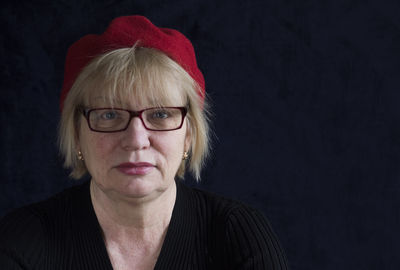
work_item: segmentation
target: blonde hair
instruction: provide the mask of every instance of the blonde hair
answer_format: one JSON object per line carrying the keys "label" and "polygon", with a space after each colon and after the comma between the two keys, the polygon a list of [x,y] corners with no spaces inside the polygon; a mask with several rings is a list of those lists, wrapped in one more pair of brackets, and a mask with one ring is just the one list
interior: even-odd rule
{"label": "blonde hair", "polygon": [[199,96],[199,87],[195,80],[178,64],[165,54],[155,49],[134,46],[130,48],[117,49],[96,57],[83,69],[71,88],[64,102],[59,128],[59,145],[60,151],[64,158],[64,167],[71,169],[70,177],[78,179],[87,174],[87,169],[83,161],[79,160],[77,156],[77,143],[79,135],[79,127],[82,116],[79,107],[91,107],[93,94],[103,98],[104,102],[113,106],[118,102],[124,100],[138,100],[146,104],[151,104],[155,106],[175,106],[177,92],[188,109],[187,122],[191,138],[191,143],[188,160],[182,162],[177,172],[176,176],[183,178],[187,167],[196,180],[200,180],[200,173],[210,150],[209,113],[208,103],[206,99],[202,100]]}

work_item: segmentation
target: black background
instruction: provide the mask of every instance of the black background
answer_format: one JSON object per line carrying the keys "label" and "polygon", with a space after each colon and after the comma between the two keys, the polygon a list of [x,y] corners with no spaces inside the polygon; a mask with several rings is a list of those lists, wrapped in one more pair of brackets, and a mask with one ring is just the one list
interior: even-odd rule
{"label": "black background", "polygon": [[58,102],[63,76],[64,59],[68,46],[85,34],[102,32],[111,20],[117,16],[137,14],[145,15],[158,26],[178,29],[193,41],[199,65],[205,76],[207,91],[213,103],[213,127],[215,134],[213,155],[202,175],[201,187],[244,201],[263,211],[269,218],[286,252],[292,269],[400,269],[400,169],[399,87],[400,75],[400,5],[398,1],[357,1],[353,0],[307,1],[170,0],[96,1],[82,0],[44,1],[8,1],[1,7],[1,93],[0,98],[1,148],[0,167],[1,177],[0,216],[16,207],[45,198],[77,182],[68,179],[57,151],[56,132],[59,116]]}

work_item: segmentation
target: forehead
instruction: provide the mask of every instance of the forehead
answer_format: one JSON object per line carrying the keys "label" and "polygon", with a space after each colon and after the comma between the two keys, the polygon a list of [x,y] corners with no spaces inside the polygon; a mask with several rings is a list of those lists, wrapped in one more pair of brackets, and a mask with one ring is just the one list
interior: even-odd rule
{"label": "forehead", "polygon": [[149,76],[145,79],[136,77],[136,78],[129,80],[122,80],[119,78],[113,78],[106,80],[95,81],[86,89],[84,97],[84,105],[92,107],[105,106],[129,108],[141,108],[163,106],[185,106],[187,102],[187,97],[180,82],[176,79],[169,76]]}
{"label": "forehead", "polygon": [[88,97],[88,101],[84,103],[89,107],[112,107],[129,108],[140,109],[152,107],[179,106],[185,106],[185,100],[180,95],[176,94],[173,96],[166,96],[160,95],[151,97],[144,95],[137,97],[134,95],[113,95],[111,96],[106,94],[95,94]]}

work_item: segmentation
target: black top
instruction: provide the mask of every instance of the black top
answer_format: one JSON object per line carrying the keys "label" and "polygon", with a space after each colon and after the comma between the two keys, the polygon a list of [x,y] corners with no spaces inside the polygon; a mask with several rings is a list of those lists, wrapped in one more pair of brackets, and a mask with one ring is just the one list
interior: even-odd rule
{"label": "black top", "polygon": [[[257,211],[243,204],[201,190],[189,188],[177,180],[177,197],[168,229],[155,269],[183,270],[196,269],[271,269],[275,270],[288,269],[284,253],[265,218]],[[89,182],[69,189],[45,201],[16,210],[0,220],[0,269],[56,269],[60,270],[67,269],[75,270],[84,269],[112,269],[100,228],[90,199]]]}

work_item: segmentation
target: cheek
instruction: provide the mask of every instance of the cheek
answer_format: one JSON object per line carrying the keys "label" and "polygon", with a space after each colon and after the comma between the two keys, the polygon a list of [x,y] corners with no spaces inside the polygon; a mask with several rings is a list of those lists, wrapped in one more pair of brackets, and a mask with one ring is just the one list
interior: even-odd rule
{"label": "cheek", "polygon": [[158,138],[158,140],[153,140],[159,142],[157,146],[153,144],[155,149],[161,154],[162,158],[162,163],[167,169],[175,172],[178,168],[181,162],[184,149],[184,144],[185,138],[184,134],[178,133],[180,134],[171,134],[171,136],[166,137],[162,138]]}
{"label": "cheek", "polygon": [[100,137],[98,134],[94,134],[83,138],[81,145],[87,168],[91,174],[93,176],[101,171],[106,168],[105,164],[108,164],[107,159],[110,158],[110,155],[115,146],[112,141],[108,140],[106,136],[100,134]]}

